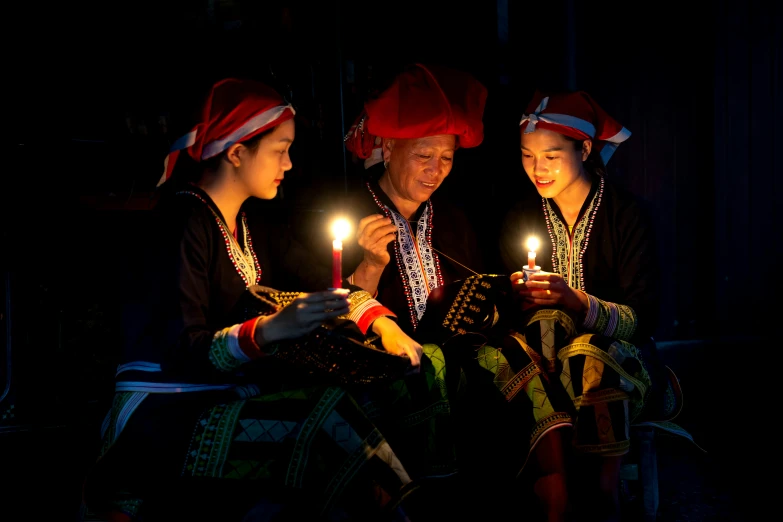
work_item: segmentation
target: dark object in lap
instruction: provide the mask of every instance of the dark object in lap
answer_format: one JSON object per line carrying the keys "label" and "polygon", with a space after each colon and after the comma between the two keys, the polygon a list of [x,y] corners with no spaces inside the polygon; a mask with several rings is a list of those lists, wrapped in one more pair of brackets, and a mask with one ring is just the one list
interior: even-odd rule
{"label": "dark object in lap", "polygon": [[508,305],[511,298],[511,283],[508,275],[480,274],[450,283],[434,289],[430,294],[427,301],[427,309],[419,323],[416,336],[420,342],[431,342],[441,345],[453,337],[470,333],[481,333],[488,337],[493,326],[497,326],[506,320],[505,314],[514,309]]}
{"label": "dark object in lap", "polygon": [[[365,336],[352,320],[337,318],[320,325],[306,336],[298,339],[276,343],[276,352],[268,358],[281,362],[282,371],[298,373],[300,377],[315,385],[329,385],[352,386],[391,381],[403,377],[410,368],[410,359],[389,353],[383,348],[379,336]],[[300,292],[282,292],[266,287],[252,286],[242,297],[238,306],[243,316],[238,322],[262,315],[266,315],[274,311],[273,306],[285,307],[298,296]],[[255,365],[259,370],[267,362],[265,357]]]}

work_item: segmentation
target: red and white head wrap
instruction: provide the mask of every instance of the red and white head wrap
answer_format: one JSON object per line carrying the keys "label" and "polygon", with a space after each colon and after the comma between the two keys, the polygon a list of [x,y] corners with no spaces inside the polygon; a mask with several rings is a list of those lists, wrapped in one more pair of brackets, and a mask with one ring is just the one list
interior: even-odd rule
{"label": "red and white head wrap", "polygon": [[483,140],[483,113],[487,96],[487,89],[469,74],[440,66],[416,64],[396,77],[393,83],[375,99],[365,103],[364,108],[344,139],[347,148],[365,161],[365,168],[382,161],[381,138],[394,138],[413,139],[446,134],[455,135],[457,146],[467,148],[478,146]]}
{"label": "red and white head wrap", "polygon": [[579,140],[591,139],[594,143],[593,147],[599,151],[604,164],[608,162],[618,145],[630,137],[631,133],[606,113],[586,92],[581,91],[546,96],[537,90],[520,122],[522,132],[527,133],[533,132],[538,128],[551,130]]}
{"label": "red and white head wrap", "polygon": [[161,185],[170,177],[180,151],[186,150],[195,161],[202,161],[218,155],[234,144],[251,138],[293,117],[296,111],[274,89],[258,81],[228,78],[214,84],[202,108],[201,121],[187,134],[178,139],[172,146],[164,162],[164,172],[157,185]]}

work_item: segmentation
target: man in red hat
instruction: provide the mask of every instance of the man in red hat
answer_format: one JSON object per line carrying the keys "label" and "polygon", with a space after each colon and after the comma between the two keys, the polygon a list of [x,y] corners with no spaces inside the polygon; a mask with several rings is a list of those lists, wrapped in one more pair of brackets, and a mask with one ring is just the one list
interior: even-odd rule
{"label": "man in red hat", "polygon": [[[484,264],[476,236],[463,210],[437,191],[452,170],[458,149],[476,147],[483,142],[483,116],[487,95],[487,89],[468,73],[440,66],[415,64],[398,75],[387,89],[367,103],[345,139],[347,148],[358,158],[364,160],[365,176],[357,191],[350,195],[348,206],[358,219],[356,242],[346,244],[344,268],[349,281],[375,295],[379,302],[393,311],[402,330],[423,344],[421,372],[430,372],[436,384],[427,391],[429,405],[425,410],[413,403],[404,404],[400,401],[375,401],[384,413],[382,421],[407,426],[408,437],[394,446],[402,460],[423,463],[424,469],[410,471],[422,475],[451,473],[457,469],[457,419],[451,415],[456,382],[461,379],[463,362],[458,355],[449,355],[440,337],[431,336],[432,313],[424,320],[429,298],[431,309],[435,302],[430,296],[435,290],[484,271]],[[411,394],[424,393],[416,384],[410,384]],[[427,442],[418,446],[406,444],[414,439]],[[415,423],[411,421],[412,410],[420,417]]]}
{"label": "man in red hat", "polygon": [[366,103],[365,108],[345,139],[347,148],[364,161],[367,172],[365,185],[354,201],[363,213],[357,231],[357,241],[362,250],[346,254],[346,266],[351,282],[377,295],[378,300],[395,312],[404,331],[413,335],[426,309],[428,295],[435,288],[482,271],[483,265],[474,233],[464,213],[447,199],[437,197],[436,192],[452,169],[457,149],[476,147],[483,141],[483,115],[487,94],[486,88],[474,78],[463,72],[436,66],[417,64],[403,72],[377,98]]}

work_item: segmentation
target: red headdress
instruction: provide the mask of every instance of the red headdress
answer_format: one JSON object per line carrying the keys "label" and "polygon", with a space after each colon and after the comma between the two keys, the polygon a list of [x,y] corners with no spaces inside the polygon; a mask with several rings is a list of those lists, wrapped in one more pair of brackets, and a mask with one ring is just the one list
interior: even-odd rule
{"label": "red headdress", "polygon": [[521,130],[525,133],[533,132],[538,128],[551,130],[579,140],[590,139],[594,141],[594,148],[600,153],[605,165],[621,142],[630,137],[631,133],[611,117],[584,91],[546,96],[537,90],[520,122]]}
{"label": "red headdress", "polygon": [[397,76],[393,83],[375,99],[365,103],[364,110],[359,116],[344,139],[347,148],[365,161],[365,168],[381,161],[380,138],[418,138],[446,134],[455,135],[457,146],[468,148],[477,146],[483,141],[483,125],[482,118],[487,96],[487,89],[469,74],[440,66],[416,64]]}
{"label": "red headdress", "polygon": [[228,149],[231,145],[248,139],[293,117],[296,111],[275,90],[258,81],[229,78],[220,81],[214,85],[202,109],[201,121],[187,134],[178,139],[172,146],[164,162],[164,172],[158,183],[158,187],[170,177],[180,151],[186,150],[195,161],[202,161],[215,156]]}

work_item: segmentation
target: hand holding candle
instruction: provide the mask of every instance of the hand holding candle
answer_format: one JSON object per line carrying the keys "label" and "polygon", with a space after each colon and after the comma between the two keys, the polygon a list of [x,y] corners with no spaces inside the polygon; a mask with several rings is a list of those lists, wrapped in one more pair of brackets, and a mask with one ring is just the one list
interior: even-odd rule
{"label": "hand holding candle", "polygon": [[337,219],[332,225],[332,233],[334,237],[332,253],[333,258],[332,271],[332,288],[342,288],[342,252],[343,248],[342,241],[349,235],[350,229],[350,223],[345,219]]}

